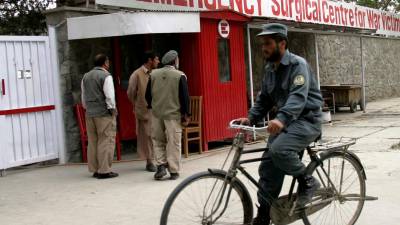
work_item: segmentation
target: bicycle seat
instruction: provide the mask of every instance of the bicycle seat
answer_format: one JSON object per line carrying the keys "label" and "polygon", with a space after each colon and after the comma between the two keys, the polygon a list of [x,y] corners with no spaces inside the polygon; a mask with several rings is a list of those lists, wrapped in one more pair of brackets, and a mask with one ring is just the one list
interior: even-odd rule
{"label": "bicycle seat", "polygon": [[317,143],[322,139],[322,133],[320,133],[320,135],[311,143],[310,143],[308,147],[312,149],[313,148],[314,148]]}

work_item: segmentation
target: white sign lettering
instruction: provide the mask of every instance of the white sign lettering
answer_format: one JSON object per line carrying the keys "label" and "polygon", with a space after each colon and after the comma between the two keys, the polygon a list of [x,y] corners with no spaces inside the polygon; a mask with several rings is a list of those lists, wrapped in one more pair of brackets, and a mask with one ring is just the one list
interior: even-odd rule
{"label": "white sign lettering", "polygon": [[230,31],[230,27],[228,21],[224,20],[221,20],[218,25],[218,29],[220,36],[224,38],[228,38]]}

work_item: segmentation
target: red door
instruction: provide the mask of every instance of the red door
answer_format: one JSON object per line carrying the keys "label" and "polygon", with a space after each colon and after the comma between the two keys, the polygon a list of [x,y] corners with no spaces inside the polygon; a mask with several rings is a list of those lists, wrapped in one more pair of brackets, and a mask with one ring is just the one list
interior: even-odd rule
{"label": "red door", "polygon": [[[247,112],[246,65],[244,45],[245,47],[243,28],[248,18],[231,12],[211,12],[201,14],[201,33],[182,35],[182,52],[180,61],[182,69],[187,75],[190,94],[203,96],[203,124],[202,122],[203,130],[204,149],[207,150],[207,143],[209,142],[222,140],[233,137],[233,132],[227,129],[229,121],[235,118],[246,116]],[[218,24],[221,19],[228,20],[230,27],[230,34],[228,38],[222,38],[218,33]]]}

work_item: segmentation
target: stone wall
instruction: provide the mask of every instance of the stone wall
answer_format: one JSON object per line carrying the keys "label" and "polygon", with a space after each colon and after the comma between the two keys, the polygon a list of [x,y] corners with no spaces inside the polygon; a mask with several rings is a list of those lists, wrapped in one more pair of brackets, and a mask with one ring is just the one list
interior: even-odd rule
{"label": "stone wall", "polygon": [[[290,51],[305,58],[309,63],[312,69],[316,72],[316,63],[314,41],[314,34],[308,33],[296,33],[292,32],[288,34],[289,44],[289,51]],[[261,49],[261,44],[260,39],[255,36],[261,31],[256,29],[251,29],[251,35],[252,59],[253,76],[254,88],[254,94],[258,93],[261,89],[262,80],[264,75],[263,72],[263,67],[265,63],[263,59],[263,55]],[[246,45],[247,48],[247,42]],[[250,90],[250,88],[247,89]]]}
{"label": "stone wall", "polygon": [[361,62],[360,39],[359,37],[347,36],[325,35],[318,35],[317,42],[319,53],[319,60],[321,84],[325,85],[334,84],[362,84],[361,75]]}
{"label": "stone wall", "polygon": [[367,87],[366,90],[366,95],[369,100],[373,100],[394,97],[400,97],[400,40],[376,38],[363,38],[363,50],[365,70],[366,82]]}
{"label": "stone wall", "polygon": [[[261,43],[259,39],[255,36],[261,31],[257,29],[251,29],[250,32],[251,52],[252,63],[253,79],[254,91],[255,95],[261,90],[261,86],[263,77],[263,68],[265,63],[263,59],[263,55],[261,49]],[[246,54],[247,52],[248,44],[246,43],[245,42],[246,48]],[[248,90],[250,90],[250,87],[248,83]],[[247,34],[246,37],[247,39]]]}
{"label": "stone wall", "polygon": [[305,33],[289,32],[288,36],[289,42],[289,50],[293,53],[302,57],[306,59],[314,73],[315,77],[316,75],[316,59],[315,54],[316,56],[315,49],[315,35],[311,33]]}
{"label": "stone wall", "polygon": [[[379,99],[394,97],[400,97],[400,92],[399,88],[400,82],[400,66],[398,56],[400,49],[400,40],[372,37],[363,37],[363,53],[365,69],[366,89],[366,97],[368,101]],[[362,84],[361,67],[361,48],[360,37],[348,36],[326,35],[318,35],[319,58],[321,82],[323,84]]]}
{"label": "stone wall", "polygon": [[58,52],[60,72],[60,87],[63,103],[63,113],[65,129],[65,134],[67,157],[67,161],[72,162],[81,162],[81,151],[80,132],[74,112],[74,105],[81,102],[80,98],[81,90],[80,86],[81,80],[84,74],[93,67],[93,59],[96,54],[100,53],[104,53],[111,56],[111,38],[92,39],[68,41],[67,30],[67,24],[64,22],[66,18],[89,15],[97,14],[99,13],[94,10],[90,12],[82,11],[76,11],[66,7],[64,7],[47,13],[47,23],[50,25],[62,24],[56,29],[57,35]]}

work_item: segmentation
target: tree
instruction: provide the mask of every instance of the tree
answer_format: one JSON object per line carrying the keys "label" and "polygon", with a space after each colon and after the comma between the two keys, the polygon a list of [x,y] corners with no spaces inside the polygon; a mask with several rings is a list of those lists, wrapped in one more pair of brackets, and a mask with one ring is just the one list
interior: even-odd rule
{"label": "tree", "polygon": [[41,13],[45,10],[55,1],[53,0],[0,0],[0,35],[39,35],[45,33],[47,29],[46,25],[45,16]]}
{"label": "tree", "polygon": [[357,5],[359,5],[363,6],[377,9],[387,11],[398,13],[400,12],[400,0],[356,0]]}

